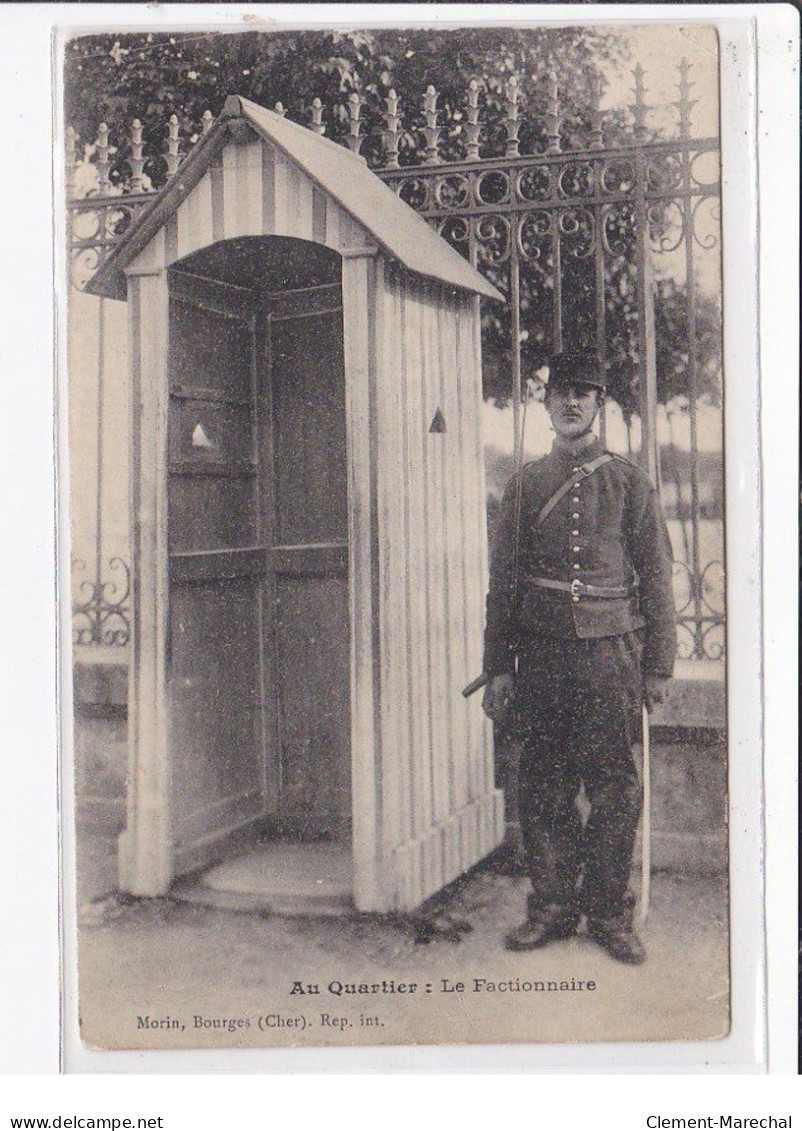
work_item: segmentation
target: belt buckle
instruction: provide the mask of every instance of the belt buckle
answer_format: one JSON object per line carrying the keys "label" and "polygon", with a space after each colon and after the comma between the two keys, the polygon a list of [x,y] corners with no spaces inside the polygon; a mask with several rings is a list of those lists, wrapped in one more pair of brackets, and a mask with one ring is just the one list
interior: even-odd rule
{"label": "belt buckle", "polygon": [[572,597],[578,597],[582,595],[583,583],[577,578],[573,578],[570,584],[570,593]]}

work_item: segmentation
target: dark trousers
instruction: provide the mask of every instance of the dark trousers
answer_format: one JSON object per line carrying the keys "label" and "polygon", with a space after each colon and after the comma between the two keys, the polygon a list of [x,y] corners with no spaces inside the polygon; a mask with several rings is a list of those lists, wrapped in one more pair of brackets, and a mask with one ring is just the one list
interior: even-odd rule
{"label": "dark trousers", "polygon": [[[624,915],[633,902],[628,886],[633,847],[640,810],[640,781],[632,753],[634,713],[642,698],[639,639],[633,634],[595,639],[544,637],[528,643],[519,656],[516,702],[522,749],[519,773],[519,812],[525,854],[532,885],[531,908],[555,903],[581,911],[589,916],[606,918]],[[576,803],[582,785],[591,811],[584,825]]]}

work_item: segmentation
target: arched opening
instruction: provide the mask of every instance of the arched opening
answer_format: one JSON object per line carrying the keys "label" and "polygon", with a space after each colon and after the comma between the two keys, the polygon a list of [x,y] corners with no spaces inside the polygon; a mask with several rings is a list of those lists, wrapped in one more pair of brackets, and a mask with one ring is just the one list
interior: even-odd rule
{"label": "arched opening", "polygon": [[350,860],[351,825],[345,396],[340,256],[323,245],[272,235],[219,242],[182,259],[169,269],[169,418],[168,535],[170,559],[168,657],[172,802],[176,872],[187,872],[223,859],[236,844],[262,844],[261,867],[287,867],[287,847],[316,845]]}

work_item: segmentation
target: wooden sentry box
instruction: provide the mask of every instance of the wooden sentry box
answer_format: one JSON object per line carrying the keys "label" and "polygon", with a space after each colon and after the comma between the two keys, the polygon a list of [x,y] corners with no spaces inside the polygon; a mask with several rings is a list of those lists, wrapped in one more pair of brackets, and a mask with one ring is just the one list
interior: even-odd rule
{"label": "wooden sentry box", "polygon": [[477,699],[464,701],[459,689],[480,671],[486,560],[479,296],[499,300],[499,293],[350,152],[244,99],[231,97],[224,112],[116,247],[90,284],[93,293],[128,301],[132,442],[133,618],[126,829],[120,841],[120,887],[136,895],[163,895],[177,876],[216,862],[254,836],[350,846],[355,907],[373,912],[413,908],[490,852],[503,838],[503,799],[494,784],[490,736]]}

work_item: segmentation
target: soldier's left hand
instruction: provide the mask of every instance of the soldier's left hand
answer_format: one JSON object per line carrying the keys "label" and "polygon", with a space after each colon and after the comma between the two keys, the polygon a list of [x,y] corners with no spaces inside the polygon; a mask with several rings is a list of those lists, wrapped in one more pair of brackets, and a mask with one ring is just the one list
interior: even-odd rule
{"label": "soldier's left hand", "polygon": [[644,700],[648,711],[650,711],[658,704],[664,702],[666,696],[668,685],[670,681],[666,678],[654,676],[646,676],[644,683]]}

